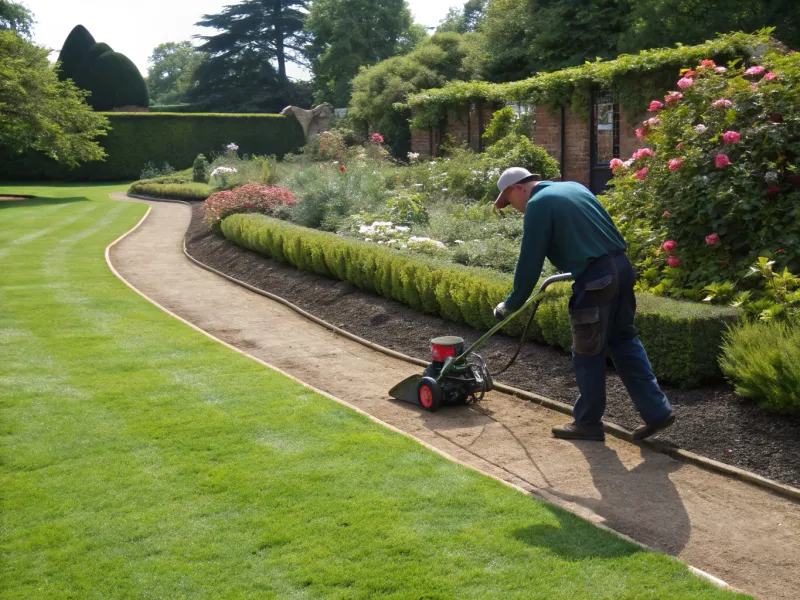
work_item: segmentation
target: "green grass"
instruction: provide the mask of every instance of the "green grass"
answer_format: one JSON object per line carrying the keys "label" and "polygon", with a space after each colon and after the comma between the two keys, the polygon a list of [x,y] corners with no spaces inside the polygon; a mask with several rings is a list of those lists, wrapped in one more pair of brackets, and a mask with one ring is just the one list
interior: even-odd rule
{"label": "green grass", "polygon": [[19,203],[0,203],[0,581],[1,598],[467,598],[718,599],[738,597],[692,576],[683,564],[664,555],[644,551],[561,510],[548,506],[444,459],[422,447],[212,341],[159,311],[127,288],[110,273],[103,259],[103,248],[144,215],[144,205],[111,202],[106,195],[125,186],[4,187],[1,191],[34,194],[43,198]]}

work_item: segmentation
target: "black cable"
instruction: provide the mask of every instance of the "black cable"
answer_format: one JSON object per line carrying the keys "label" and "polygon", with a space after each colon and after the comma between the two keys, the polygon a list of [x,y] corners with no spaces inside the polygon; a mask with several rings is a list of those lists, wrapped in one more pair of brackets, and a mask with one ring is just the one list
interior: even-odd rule
{"label": "black cable", "polygon": [[532,311],[528,319],[515,352],[509,362],[500,370],[491,374],[492,377],[496,377],[504,372],[514,364],[521,350],[522,345],[527,337],[528,332],[540,303],[540,301],[536,301],[533,306]]}

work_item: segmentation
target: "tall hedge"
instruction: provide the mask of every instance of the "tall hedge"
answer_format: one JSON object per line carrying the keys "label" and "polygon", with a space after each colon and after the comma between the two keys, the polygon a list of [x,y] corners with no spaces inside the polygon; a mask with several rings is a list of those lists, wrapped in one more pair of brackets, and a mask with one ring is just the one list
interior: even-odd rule
{"label": "tall hedge", "polygon": [[257,115],[241,114],[104,113],[110,119],[111,131],[99,141],[109,155],[105,161],[85,164],[73,171],[39,153],[31,153],[14,160],[0,160],[0,180],[30,180],[117,181],[138,179],[142,169],[148,161],[160,166],[167,162],[178,170],[189,168],[199,153],[209,156],[222,151],[224,145],[232,142],[238,144],[240,153],[282,156],[299,148],[304,144],[303,131],[297,120],[277,115],[261,114]]}
{"label": "tall hedge", "polygon": [[124,55],[113,51],[103,53],[94,62],[89,90],[91,94],[89,101],[93,108],[98,111],[107,111],[119,107],[133,106],[144,107],[149,106],[149,95],[146,83],[134,63]]}
{"label": "tall hedge", "polygon": [[113,50],[108,44],[100,42],[93,45],[84,55],[74,72],[73,80],[77,86],[85,90],[90,90],[94,77],[94,69],[95,63],[99,57],[107,52],[113,52]]}
{"label": "tall hedge", "polygon": [[[346,281],[362,289],[399,301],[416,309],[485,330],[496,323],[492,313],[494,307],[507,296],[512,284],[512,277],[483,269],[469,268],[420,257],[413,257],[372,244],[343,239],[337,235],[305,228],[257,214],[237,214],[222,220],[222,231],[226,238],[243,247],[262,253],[303,270]],[[686,386],[721,377],[717,360],[725,328],[739,318],[736,310],[651,296],[639,295],[636,324],[657,376],[664,381]],[[570,284],[557,284],[551,289],[539,309],[530,335],[532,339],[568,350],[572,346],[567,306],[570,290]],[[525,321],[522,315],[503,330],[510,335],[520,335]]]}
{"label": "tall hedge", "polygon": [[81,62],[86,54],[95,43],[95,40],[89,31],[82,25],[77,25],[72,30],[66,39],[59,54],[58,59],[60,66],[58,73],[60,80],[73,79],[74,81],[76,71]]}

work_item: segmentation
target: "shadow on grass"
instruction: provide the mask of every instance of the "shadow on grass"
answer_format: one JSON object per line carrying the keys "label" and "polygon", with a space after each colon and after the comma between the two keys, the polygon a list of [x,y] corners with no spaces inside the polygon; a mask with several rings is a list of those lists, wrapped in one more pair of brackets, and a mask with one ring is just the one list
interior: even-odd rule
{"label": "shadow on grass", "polygon": [[27,200],[9,201],[0,202],[0,210],[15,208],[25,208],[48,205],[46,206],[58,205],[67,203],[82,202],[90,201],[84,196],[68,197],[44,197],[38,196]]}

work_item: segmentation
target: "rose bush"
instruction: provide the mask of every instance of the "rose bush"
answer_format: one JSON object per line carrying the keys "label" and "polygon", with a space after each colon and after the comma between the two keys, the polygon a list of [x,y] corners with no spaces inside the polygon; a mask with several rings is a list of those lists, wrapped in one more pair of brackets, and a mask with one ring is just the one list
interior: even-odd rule
{"label": "rose bush", "polygon": [[[707,59],[694,69],[682,72],[676,86],[681,89],[650,103],[649,112],[657,114],[643,122],[639,135],[649,147],[638,151],[628,160],[613,160],[612,188],[603,200],[625,236],[640,273],[639,288],[656,293],[693,299],[730,300],[747,289],[751,300],[765,295],[761,279],[749,276],[759,256],[774,259],[776,270],[786,268],[793,272],[800,270],[800,99],[800,54],[771,50],[755,65],[722,67]],[[724,283],[732,292],[727,299],[708,292]]]}
{"label": "rose bush", "polygon": [[219,232],[221,220],[232,214],[239,213],[258,213],[278,217],[286,217],[285,210],[297,203],[293,194],[288,190],[280,187],[276,187],[248,184],[236,188],[232,191],[223,191],[213,194],[204,201],[204,220],[214,232]]}

